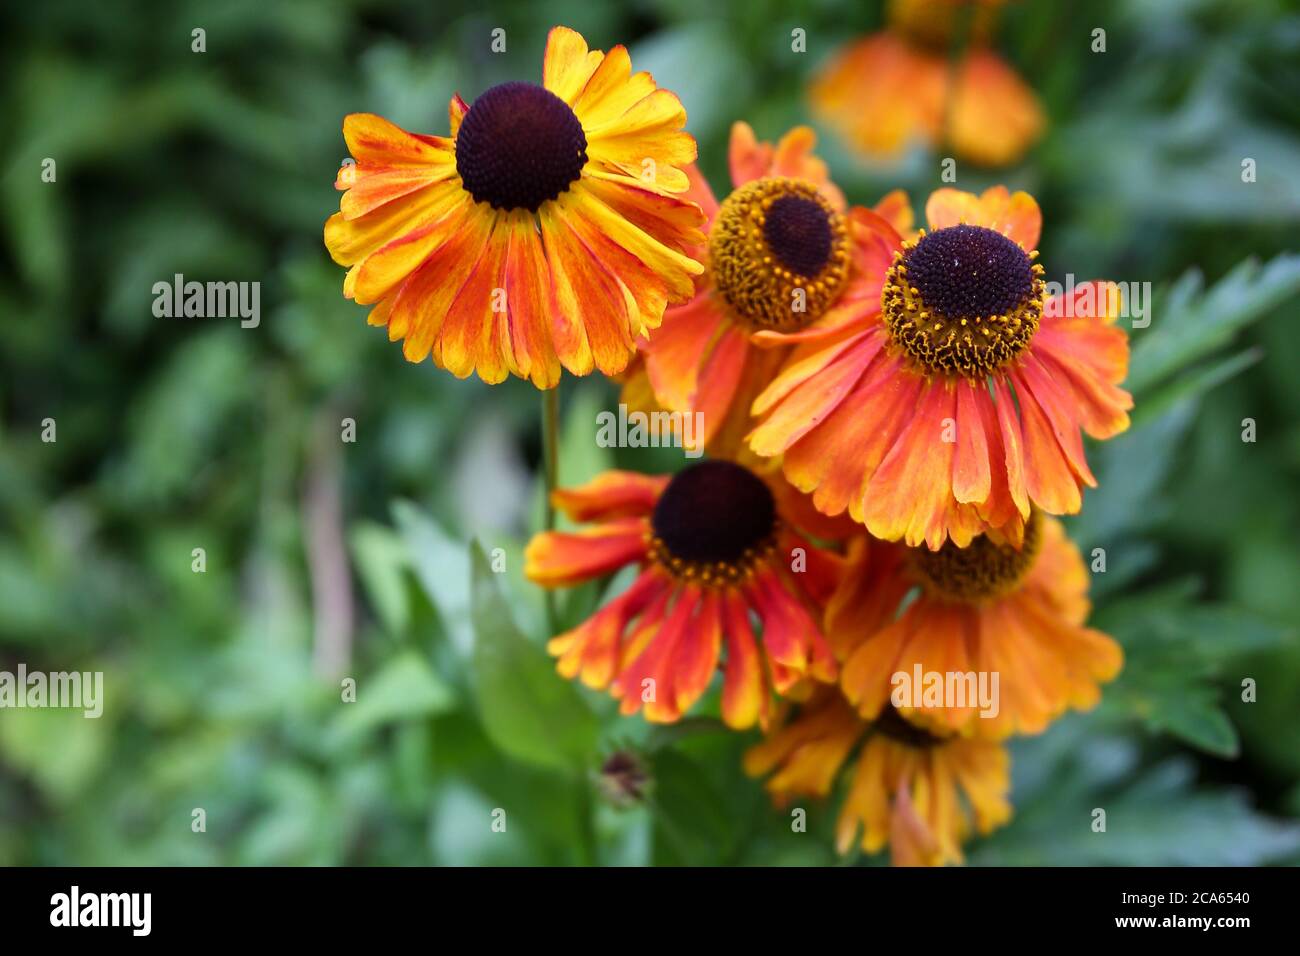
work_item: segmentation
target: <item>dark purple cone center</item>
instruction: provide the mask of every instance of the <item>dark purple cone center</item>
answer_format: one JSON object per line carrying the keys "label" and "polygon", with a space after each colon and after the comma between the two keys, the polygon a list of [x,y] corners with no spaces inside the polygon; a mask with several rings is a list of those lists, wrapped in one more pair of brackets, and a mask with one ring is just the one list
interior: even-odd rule
{"label": "dark purple cone center", "polygon": [[524,209],[535,211],[545,202],[557,198],[578,178],[587,159],[585,134],[577,117],[565,102],[542,86],[521,82],[510,82],[490,88],[477,98],[463,119],[455,143],[456,165],[465,187],[474,199],[501,210]]}
{"label": "dark purple cone center", "polygon": [[817,276],[827,264],[832,250],[833,236],[831,225],[825,209],[818,202],[799,196],[782,196],[773,201],[767,211],[763,227],[764,239],[768,247],[783,266],[796,274],[807,277]]}
{"label": "dark purple cone center", "polygon": [[653,530],[672,556],[688,562],[715,563],[736,563],[749,548],[756,548],[770,537],[775,526],[776,510],[772,493],[762,481],[746,468],[727,461],[709,460],[691,466],[674,476],[660,497],[652,517]]}
{"label": "dark purple cone center", "polygon": [[917,289],[925,305],[950,319],[1008,314],[1029,297],[1033,288],[1033,271],[1030,259],[1017,243],[998,232],[984,227],[963,224],[938,230],[922,237],[906,257],[907,282]]}

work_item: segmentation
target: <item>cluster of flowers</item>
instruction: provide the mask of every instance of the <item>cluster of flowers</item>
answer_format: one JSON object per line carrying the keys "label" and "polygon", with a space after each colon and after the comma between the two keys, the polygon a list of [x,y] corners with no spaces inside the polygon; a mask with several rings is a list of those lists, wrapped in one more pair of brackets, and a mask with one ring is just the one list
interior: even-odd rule
{"label": "cluster of flowers", "polygon": [[[526,550],[528,577],[547,588],[564,588],[636,566],[633,583],[578,626],[549,640],[560,674],[613,694],[624,713],[671,723],[698,706],[721,669],[719,712],[728,727],[763,730],[745,765],[780,800],[827,794],[855,761],[838,824],[839,849],[891,850],[898,863],[959,862],[963,840],[1009,819],[1007,736],[1040,732],[1066,709],[1090,707],[1123,663],[1117,644],[1086,625],[1089,571],[1054,516],[1079,511],[1083,485],[1093,485],[1080,433],[1103,439],[1127,428],[1126,333],[1092,304],[1118,302],[1097,287],[1075,286],[1072,302],[1048,299],[1036,260],[1041,218],[1034,198],[998,187],[979,195],[941,188],[924,205],[928,228],[916,229],[908,197],[896,190],[869,209],[847,204],[802,126],[771,146],[738,122],[730,142],[731,191],[720,203],[693,165],[696,149],[678,98],[632,68],[625,48],[592,52],[579,34],[559,26],[549,33],[541,85],[508,83],[450,105],[450,138],[409,133],[372,114],[347,116],[343,130],[355,161],[340,170],[341,210],[325,224],[328,250],[348,271],[344,288],[413,360],[496,383],[513,374],[550,389],[564,370],[617,377],[630,407],[703,414],[708,457],[669,477],[614,471],[552,497],[579,530],[538,534]],[[999,706],[897,698],[895,674],[998,674]]]}

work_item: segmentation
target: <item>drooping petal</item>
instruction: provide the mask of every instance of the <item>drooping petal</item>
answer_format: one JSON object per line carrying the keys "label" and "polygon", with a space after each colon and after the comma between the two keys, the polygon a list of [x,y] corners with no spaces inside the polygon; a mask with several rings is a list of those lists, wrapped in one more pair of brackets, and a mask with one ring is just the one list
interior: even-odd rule
{"label": "drooping petal", "polygon": [[953,458],[952,489],[956,501],[982,503],[987,500],[991,489],[991,471],[988,440],[985,434],[983,417],[979,405],[992,401],[983,382],[977,386],[967,379],[959,379],[956,384],[957,399],[956,408],[956,445]]}
{"label": "drooping petal", "polygon": [[576,677],[594,689],[606,689],[616,672],[621,656],[623,635],[629,624],[667,591],[668,584],[663,576],[648,570],[642,572],[627,590],[574,629],[552,638],[547,645],[548,652],[557,658],[557,673],[569,679]]}
{"label": "drooping petal", "polygon": [[496,215],[490,225],[490,230],[470,272],[452,301],[430,351],[435,363],[460,379],[476,373],[488,384],[498,384],[510,374],[513,359],[508,337],[504,268],[511,237],[506,215]]}
{"label": "drooping petal", "polygon": [[700,369],[711,344],[716,339],[725,320],[725,314],[711,293],[705,291],[684,305],[667,309],[660,327],[652,332],[643,353],[650,382],[659,403],[672,410],[683,411],[691,409],[695,399]]}
{"label": "drooping petal", "polygon": [[606,521],[616,518],[649,514],[669,480],[668,476],[656,476],[621,470],[611,470],[602,473],[583,485],[556,489],[551,495],[554,506],[576,522]]}
{"label": "drooping petal", "polygon": [[721,708],[722,716],[727,725],[738,730],[746,729],[758,722],[766,722],[768,711],[768,691],[762,668],[762,662],[746,604],[737,592],[728,590],[724,595],[722,610],[727,653]]}
{"label": "drooping petal", "polygon": [[1017,162],[1025,152],[1041,135],[1045,125],[1044,114],[1032,90],[996,53],[977,47],[971,50],[957,69],[951,100],[951,135],[954,151],[974,163],[990,166],[1005,166]]}
{"label": "drooping petal", "polygon": [[862,501],[863,520],[873,535],[889,541],[904,540],[910,547],[926,543],[933,551],[941,547],[949,534],[945,518],[952,495],[952,472],[955,443],[948,437],[955,424],[956,392],[945,380],[934,380],[926,385],[920,397],[913,417],[873,475]]}
{"label": "drooping petal", "polygon": [[[439,225],[440,240],[415,272],[403,281],[397,289],[388,325],[390,341],[404,340],[403,353],[408,361],[419,362],[428,356],[452,302],[476,263],[476,253],[481,250],[491,232],[495,216],[488,207],[470,203],[463,205]],[[386,249],[378,254],[365,262],[363,272]],[[374,280],[377,289],[386,278],[382,277]]]}
{"label": "drooping petal", "polygon": [[1023,439],[1023,461],[1026,489],[1033,502],[1050,514],[1072,514],[1077,512],[1081,505],[1080,487],[1069,462],[1035,393],[1016,379],[1016,393],[1020,414],[1020,428]]}
{"label": "drooping petal", "polygon": [[567,586],[606,575],[626,565],[643,559],[646,553],[644,520],[640,518],[625,518],[603,524],[586,527],[576,532],[545,532],[534,537],[525,550],[525,574],[530,580],[547,587]]}
{"label": "drooping petal", "polygon": [[559,381],[561,368],[551,336],[548,312],[549,299],[545,283],[547,268],[543,246],[533,216],[524,210],[515,210],[505,219],[508,245],[504,269],[505,292],[508,339],[513,366],[521,377],[529,378],[536,387],[543,389],[554,387]]}
{"label": "drooping petal", "polygon": [[[365,304],[379,301],[402,283],[431,258],[435,251],[445,246],[458,249],[464,245],[460,238],[467,233],[474,239],[483,239],[491,227],[491,211],[469,201],[467,194],[452,191],[431,208],[422,225],[386,243],[360,262],[353,291],[356,301]],[[458,291],[458,284],[451,292]]]}
{"label": "drooping petal", "polygon": [[362,261],[376,251],[394,240],[440,219],[455,207],[466,204],[467,200],[460,190],[444,186],[423,190],[399,202],[392,202],[358,219],[346,219],[341,212],[333,214],[326,222],[324,232],[326,246],[335,262],[341,265],[350,266]]}
{"label": "drooping petal", "polygon": [[880,348],[880,341],[863,333],[810,352],[805,356],[797,352],[774,382],[754,403],[754,412],[758,415],[770,410],[766,418],[749,436],[750,447],[756,454],[767,457],[780,454],[823,421],[856,385]]}
{"label": "drooping petal", "polygon": [[706,691],[718,667],[723,631],[721,595],[714,591],[705,591],[701,598],[700,608],[690,628],[685,632],[673,664],[674,677],[672,690],[677,711],[683,713],[690,709]]}

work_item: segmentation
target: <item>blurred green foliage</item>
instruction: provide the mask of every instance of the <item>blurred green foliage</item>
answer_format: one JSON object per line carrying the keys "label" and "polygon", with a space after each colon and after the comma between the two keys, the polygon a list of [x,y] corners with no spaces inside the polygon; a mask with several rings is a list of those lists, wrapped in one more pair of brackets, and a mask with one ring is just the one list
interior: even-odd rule
{"label": "blurred green foliage", "polygon": [[[522,545],[540,513],[537,393],[515,380],[494,388],[407,363],[341,294],[342,274],[322,248],[345,113],[372,110],[414,130],[445,133],[447,100],[509,78],[538,79],[545,29],[565,22],[602,49],[619,42],[686,102],[705,173],[725,193],[727,129],[743,118],[768,140],[807,120],[806,78],[837,46],[880,25],[879,5],[822,0],[424,3],[377,0],[116,3],[7,5],[0,18],[7,147],[0,171],[0,669],[104,670],[107,702],[99,721],[71,711],[0,711],[0,864],[342,864],[829,864],[835,804],[810,805],[809,833],[798,834],[738,767],[749,738],[723,732],[709,711],[668,729],[618,717],[611,701],[560,681],[543,650],[542,598],[520,575]],[[1095,576],[1096,622],[1124,642],[1129,664],[1097,710],[1014,746],[1017,819],[971,851],[974,863],[1122,864],[1300,862],[1300,561],[1297,480],[1300,475],[1300,260],[1289,253],[1300,216],[1300,18],[1292,4],[1235,0],[1024,2],[1008,8],[998,45],[1042,96],[1052,124],[1044,141],[1014,170],[959,169],[960,188],[1002,183],[1034,192],[1044,209],[1043,259],[1050,278],[1102,276],[1156,285],[1152,327],[1135,332],[1131,383],[1139,403],[1132,431],[1092,452],[1101,484],[1070,528],[1082,547],[1107,549],[1108,573]],[[652,471],[680,466],[674,455],[598,449],[593,414],[615,400],[608,382],[567,383],[561,476],[572,484],[613,463]],[[262,282],[262,321],[154,318],[151,285],[173,277]],[[894,166],[863,164],[825,132],[820,147],[851,200],[868,203],[900,185],[919,203],[939,183],[937,157],[918,150]],[[630,801],[610,801],[599,767],[614,750],[633,752],[649,781]],[[564,620],[579,620],[600,596],[592,586],[564,596]],[[1108,807],[1109,834],[1089,831],[1094,806]],[[807,30],[808,53],[790,52],[793,28]],[[507,30],[507,52],[489,52],[493,28]],[[355,679],[356,703],[341,704],[341,677]],[[1107,30],[1107,53],[1089,52],[1095,27]],[[1258,681],[1258,702],[1240,701],[1244,677]],[[1256,159],[1258,181],[1242,183],[1242,158]],[[483,573],[490,555],[504,556],[506,575]],[[356,443],[339,441],[343,418],[356,421]],[[191,52],[192,29],[206,30],[206,53]],[[191,831],[193,809],[206,811],[207,832]],[[57,181],[41,182],[44,159],[56,160]],[[1256,421],[1257,441],[1241,441],[1244,418]],[[55,420],[58,441],[42,442],[43,420]],[[207,571],[191,571],[192,549],[202,547]]]}

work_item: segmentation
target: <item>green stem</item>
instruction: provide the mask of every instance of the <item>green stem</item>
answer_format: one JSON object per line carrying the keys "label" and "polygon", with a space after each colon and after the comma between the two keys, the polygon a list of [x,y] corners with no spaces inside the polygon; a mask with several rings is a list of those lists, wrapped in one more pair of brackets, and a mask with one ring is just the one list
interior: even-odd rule
{"label": "green stem", "polygon": [[[552,496],[558,485],[559,421],[559,384],[553,388],[543,391],[543,459],[545,490],[544,530],[553,531],[556,525],[556,514]],[[559,633],[559,622],[555,591],[548,588],[545,592],[545,604],[548,630],[552,636]]]}
{"label": "green stem", "polygon": [[594,816],[596,809],[591,790],[592,784],[586,775],[580,773],[577,779],[578,791],[577,807],[579,836],[577,851],[579,865],[589,867],[599,866],[599,853]]}

